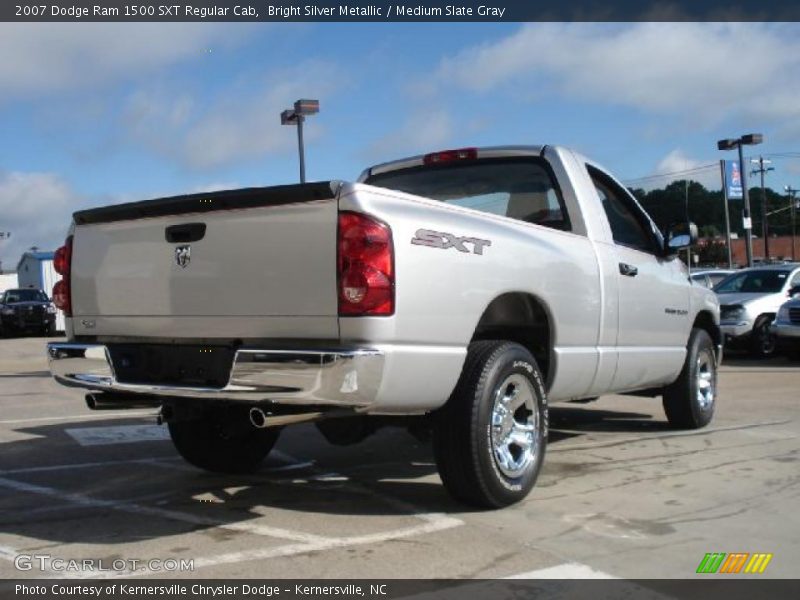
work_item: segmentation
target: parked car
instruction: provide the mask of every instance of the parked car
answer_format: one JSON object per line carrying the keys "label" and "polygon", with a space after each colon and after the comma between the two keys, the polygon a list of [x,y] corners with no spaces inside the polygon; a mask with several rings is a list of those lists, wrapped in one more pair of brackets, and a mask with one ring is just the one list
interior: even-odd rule
{"label": "parked car", "polygon": [[715,286],[714,290],[720,298],[721,325],[726,345],[732,348],[747,348],[754,357],[766,357],[774,354],[776,347],[776,339],[772,324],[779,309],[789,296],[789,290],[800,285],[800,265],[794,264],[765,266],[740,270]]}
{"label": "parked car", "polygon": [[704,286],[708,288],[712,288],[735,271],[730,269],[704,269],[702,270],[693,270],[690,275],[692,281]]}
{"label": "parked car", "polygon": [[800,359],[800,287],[794,287],[789,292],[792,299],[783,304],[778,311],[775,321],[773,325],[773,330],[777,338],[779,348],[783,350],[793,359]]}
{"label": "parked car", "polygon": [[216,472],[254,471],[274,445],[283,425],[315,421],[326,439],[337,444],[356,443],[384,423],[432,428],[435,457],[444,486],[460,501],[495,508],[521,500],[533,487],[545,456],[549,403],[622,392],[662,397],[667,419],[674,428],[701,428],[711,421],[717,400],[717,366],[721,356],[718,300],[713,291],[691,284],[677,253],[696,239],[696,227],[683,222],[662,235],[634,197],[601,166],[564,147],[514,147],[448,150],[367,168],[357,183],[325,182],[194,195],[92,209],[76,213],[65,245],[56,252],[55,267],[63,276],[52,294],[67,316],[68,343],[49,343],[50,368],[58,382],[87,389],[90,409],[159,405],[177,450],[189,463]]}
{"label": "parked car", "polygon": [[6,290],[0,297],[0,336],[12,333],[36,333],[53,336],[56,332],[56,308],[42,290],[30,288]]}

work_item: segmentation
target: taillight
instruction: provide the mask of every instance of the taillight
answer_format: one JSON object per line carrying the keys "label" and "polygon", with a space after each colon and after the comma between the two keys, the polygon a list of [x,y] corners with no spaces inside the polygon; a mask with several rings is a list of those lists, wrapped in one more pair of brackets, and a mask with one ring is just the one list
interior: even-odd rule
{"label": "taillight", "polygon": [[338,222],[338,253],[337,262],[338,284],[338,306],[340,315],[353,316],[390,315],[394,314],[394,266],[391,230],[387,225],[371,217],[356,212],[340,212]]}
{"label": "taillight", "polygon": [[457,161],[462,160],[472,160],[477,159],[477,148],[462,148],[464,149],[447,150],[428,154],[423,157],[423,163],[426,165],[430,165]]}
{"label": "taillight", "polygon": [[52,293],[52,299],[57,308],[63,311],[67,317],[72,317],[71,294],[71,263],[72,257],[73,237],[69,236],[66,240],[65,245],[61,247],[55,252],[54,259],[54,267],[57,273],[62,275],[62,279],[55,283]]}

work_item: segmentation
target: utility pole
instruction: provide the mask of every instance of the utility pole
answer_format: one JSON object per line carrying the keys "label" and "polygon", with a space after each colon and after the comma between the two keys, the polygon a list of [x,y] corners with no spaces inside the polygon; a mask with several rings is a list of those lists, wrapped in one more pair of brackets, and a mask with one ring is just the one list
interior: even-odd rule
{"label": "utility pole", "polygon": [[[685,220],[687,223],[690,221],[689,216],[689,182],[688,178],[684,180],[684,204]],[[692,267],[692,249],[690,245],[687,249],[687,270],[691,275]]]}
{"label": "utility pole", "polygon": [[764,253],[765,262],[769,262],[770,258],[769,247],[769,235],[767,211],[767,201],[765,191],[765,174],[769,171],[774,171],[773,167],[764,167],[772,162],[764,159],[762,155],[757,159],[751,159],[751,163],[758,165],[758,168],[751,171],[751,175],[758,173],[760,174],[761,192],[762,208],[761,206],[762,218],[762,233],[764,240]]}
{"label": "utility pole", "polygon": [[796,195],[799,190],[787,185],[785,186],[785,190],[789,196],[790,206],[792,238],[792,260],[793,262],[797,260],[795,245],[796,231],[796,210],[798,207],[798,203],[796,199]]}

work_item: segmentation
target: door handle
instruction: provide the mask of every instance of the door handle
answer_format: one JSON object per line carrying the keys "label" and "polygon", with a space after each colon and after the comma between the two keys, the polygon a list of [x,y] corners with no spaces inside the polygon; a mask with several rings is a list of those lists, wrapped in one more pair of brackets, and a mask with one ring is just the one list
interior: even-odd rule
{"label": "door handle", "polygon": [[170,226],[165,229],[165,237],[167,242],[172,243],[187,243],[199,241],[204,237],[206,230],[206,223],[189,223]]}
{"label": "door handle", "polygon": [[619,264],[619,271],[622,275],[631,277],[635,277],[638,273],[638,269],[636,266],[621,262]]}

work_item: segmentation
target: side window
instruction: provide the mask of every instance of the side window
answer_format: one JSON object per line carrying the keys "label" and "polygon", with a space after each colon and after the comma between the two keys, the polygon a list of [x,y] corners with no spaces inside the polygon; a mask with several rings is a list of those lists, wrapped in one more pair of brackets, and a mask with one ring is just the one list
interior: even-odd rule
{"label": "side window", "polygon": [[788,288],[792,288],[800,286],[800,271],[797,271],[792,278]]}
{"label": "side window", "polygon": [[657,249],[654,239],[638,210],[630,200],[627,193],[612,180],[599,171],[587,166],[588,171],[596,189],[609,222],[613,238],[615,243],[631,247],[649,253],[656,253]]}

